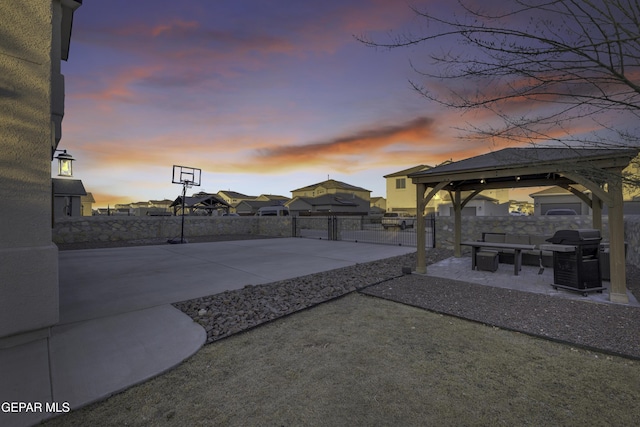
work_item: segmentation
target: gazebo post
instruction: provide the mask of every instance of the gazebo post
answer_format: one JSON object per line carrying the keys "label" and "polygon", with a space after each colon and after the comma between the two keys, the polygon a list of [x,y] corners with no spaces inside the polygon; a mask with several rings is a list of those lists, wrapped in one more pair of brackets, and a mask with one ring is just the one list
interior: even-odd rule
{"label": "gazebo post", "polygon": [[454,225],[455,223],[454,232],[454,255],[458,258],[462,256],[461,247],[461,213],[462,211],[461,192],[459,189],[455,189],[453,204],[454,210]]}
{"label": "gazebo post", "polygon": [[624,247],[624,226],[623,203],[622,176],[615,176],[615,182],[610,182],[608,186],[608,192],[612,199],[613,203],[609,210],[610,253],[610,271],[611,275],[610,282],[611,286],[610,293],[610,302],[625,303],[629,302],[626,289],[625,252]]}
{"label": "gazebo post", "polygon": [[416,193],[417,206],[416,217],[417,231],[416,229],[417,237],[416,235],[417,252],[416,273],[422,274],[426,274],[426,223],[424,215],[424,205],[425,193],[427,188],[426,184],[421,183],[417,183],[416,186],[417,195]]}
{"label": "gazebo post", "polygon": [[592,201],[591,205],[592,211],[592,225],[594,229],[599,229],[602,236],[603,231],[602,220],[602,202],[600,198],[596,194],[592,192]]}

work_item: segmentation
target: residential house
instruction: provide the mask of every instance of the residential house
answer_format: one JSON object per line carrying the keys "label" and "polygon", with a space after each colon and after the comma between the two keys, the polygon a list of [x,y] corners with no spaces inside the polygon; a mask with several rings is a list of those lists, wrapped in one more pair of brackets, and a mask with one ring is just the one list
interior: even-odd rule
{"label": "residential house", "polygon": [[[384,176],[386,183],[386,212],[406,212],[415,215],[417,211],[416,198],[416,187],[408,176],[413,173],[421,172],[430,169],[432,166],[424,165],[420,165],[389,174]],[[436,209],[431,202],[426,212],[432,212]]]}
{"label": "residential house", "polygon": [[234,206],[240,202],[246,200],[254,200],[257,198],[254,196],[250,196],[240,193],[228,190],[226,191],[222,190],[215,194],[231,206]]}
{"label": "residential house", "polygon": [[[348,184],[337,180],[330,179],[325,181],[315,184],[297,189],[292,191],[292,200],[297,197],[310,198],[318,197],[327,194],[353,195],[370,203],[370,195],[371,191],[366,189]],[[366,209],[367,212],[370,209]]]}
{"label": "residential house", "polygon": [[280,206],[285,204],[279,201],[263,200],[244,200],[234,205],[232,210],[236,213],[243,216],[256,215],[259,209],[263,207],[272,206]]}
{"label": "residential house", "polygon": [[319,196],[311,197],[296,196],[284,205],[288,207],[290,215],[364,215],[368,215],[370,208],[370,201],[357,196],[353,193],[326,193]]}
{"label": "residential house", "polygon": [[386,212],[386,199],[383,197],[371,197],[370,202],[370,213],[375,214],[382,214]]}
{"label": "residential house", "polygon": [[84,216],[92,216],[93,214],[93,203],[95,203],[95,200],[91,192],[87,192],[86,196],[81,196],[81,215]]}
{"label": "residential house", "polygon": [[[534,201],[534,215],[545,215],[548,210],[555,209],[572,209],[579,215],[591,215],[591,208],[582,200],[577,196],[564,188],[553,186],[537,192],[530,194],[530,196]],[[577,185],[573,187],[590,196],[591,192],[584,187]]]}
{"label": "residential house", "polygon": [[53,194],[54,199],[53,206],[53,214],[54,220],[57,218],[69,216],[82,216],[82,197],[88,195],[81,180],[62,178],[52,178]]}
{"label": "residential house", "polygon": [[[509,201],[502,203],[497,199],[480,194],[478,194],[468,202],[462,210],[462,216],[505,216],[509,215],[510,202]],[[447,194],[439,205],[437,212],[439,216],[454,216],[453,204],[451,202],[450,196]],[[467,196],[463,193],[463,199]]]}

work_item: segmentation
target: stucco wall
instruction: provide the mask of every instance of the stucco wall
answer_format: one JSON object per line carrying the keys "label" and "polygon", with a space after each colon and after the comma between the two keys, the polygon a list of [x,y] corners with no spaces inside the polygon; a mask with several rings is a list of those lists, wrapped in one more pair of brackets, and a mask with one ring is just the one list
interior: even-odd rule
{"label": "stucco wall", "polygon": [[59,43],[52,43],[55,23],[59,23],[61,13],[60,4],[42,1],[14,2],[4,1],[0,3],[2,22],[0,28],[0,200],[0,337],[46,327],[58,322],[58,279],[57,248],[51,242],[51,152],[53,135],[52,130],[52,73],[59,69]]}

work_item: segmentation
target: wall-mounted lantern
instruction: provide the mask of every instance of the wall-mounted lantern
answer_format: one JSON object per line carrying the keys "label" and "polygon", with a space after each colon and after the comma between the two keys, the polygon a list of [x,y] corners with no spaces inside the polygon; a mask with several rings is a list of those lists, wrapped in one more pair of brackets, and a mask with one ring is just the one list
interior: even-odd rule
{"label": "wall-mounted lantern", "polygon": [[65,150],[55,150],[58,151],[63,151],[55,157],[58,161],[58,176],[65,177],[73,177],[72,163],[75,159]]}

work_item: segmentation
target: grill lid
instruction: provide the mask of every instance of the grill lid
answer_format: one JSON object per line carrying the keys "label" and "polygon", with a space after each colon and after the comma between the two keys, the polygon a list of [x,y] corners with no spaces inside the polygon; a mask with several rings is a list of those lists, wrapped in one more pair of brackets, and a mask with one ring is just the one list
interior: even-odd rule
{"label": "grill lid", "polygon": [[555,232],[554,236],[546,240],[547,241],[554,244],[577,245],[599,243],[601,240],[600,231],[597,229],[579,229],[575,230],[559,230]]}

